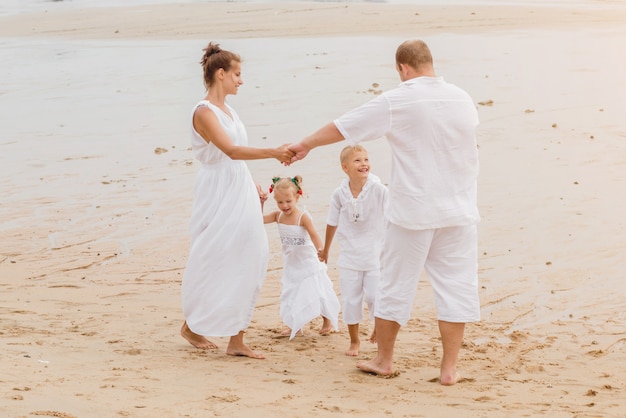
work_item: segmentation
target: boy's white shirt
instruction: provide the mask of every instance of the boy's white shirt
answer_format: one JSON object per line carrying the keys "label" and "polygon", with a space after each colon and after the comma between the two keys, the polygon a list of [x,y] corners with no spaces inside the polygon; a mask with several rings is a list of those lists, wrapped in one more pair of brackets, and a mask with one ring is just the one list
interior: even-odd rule
{"label": "boy's white shirt", "polygon": [[340,247],[339,256],[337,262],[338,267],[362,271],[368,271],[380,268],[380,254],[382,247],[386,219],[385,214],[388,203],[388,190],[374,174],[370,173],[362,189],[357,198],[353,198],[349,185],[349,179],[344,179],[339,187],[335,189],[331,197],[327,219],[327,225],[337,226],[335,238]]}

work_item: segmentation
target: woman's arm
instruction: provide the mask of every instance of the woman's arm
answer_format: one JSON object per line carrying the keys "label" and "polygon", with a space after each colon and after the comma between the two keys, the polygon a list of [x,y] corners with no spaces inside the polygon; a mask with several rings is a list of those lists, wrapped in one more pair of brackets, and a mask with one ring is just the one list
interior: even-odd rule
{"label": "woman's arm", "polygon": [[215,113],[207,107],[201,106],[196,109],[193,118],[193,124],[195,129],[203,138],[207,143],[212,143],[233,160],[249,160],[274,158],[283,163],[289,163],[294,153],[287,148],[288,144],[283,145],[277,148],[256,148],[252,147],[235,145],[222,128]]}

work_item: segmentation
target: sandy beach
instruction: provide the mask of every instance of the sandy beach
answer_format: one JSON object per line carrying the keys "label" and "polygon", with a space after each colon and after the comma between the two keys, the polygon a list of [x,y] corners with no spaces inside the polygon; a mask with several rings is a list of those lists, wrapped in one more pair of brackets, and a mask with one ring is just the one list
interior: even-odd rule
{"label": "sandy beach", "polygon": [[[94,8],[53,1],[37,12],[0,16],[0,331],[0,417],[316,417],[320,416],[413,417],[626,417],[626,291],[623,268],[626,239],[626,98],[626,7],[618,2],[586,2],[577,4],[470,4],[422,5],[371,3],[186,3]],[[478,133],[481,168],[479,183],[479,271],[482,321],[468,325],[460,362],[463,381],[449,388],[437,383],[441,350],[431,289],[426,278],[420,283],[410,323],[401,330],[396,347],[397,378],[384,379],[360,372],[344,353],[348,344],[347,326],[324,338],[316,333],[319,322],[291,341],[279,337],[280,247],[275,225],[266,226],[271,250],[269,270],[246,339],[268,358],[262,361],[225,355],[227,339],[215,338],[219,350],[197,351],[178,335],[182,320],[180,287],[189,245],[188,226],[196,164],[190,151],[189,120],[192,107],[204,94],[199,59],[210,39],[243,56],[243,87],[229,101],[246,124],[251,146],[273,146],[298,140],[335,117],[399,83],[393,62],[396,45],[408,38],[422,38],[431,46],[437,74],[467,90],[475,100],[481,121]],[[313,151],[305,160],[286,168],[270,160],[249,162],[255,180],[268,187],[273,175],[303,175],[303,203],[323,236],[329,195],[344,177],[337,160],[342,143]],[[387,144],[381,139],[367,143],[373,172],[388,182],[390,165]],[[336,245],[329,264],[330,276],[339,292]],[[358,360],[375,356],[376,346],[364,341]],[[362,324],[364,340],[374,324]]]}

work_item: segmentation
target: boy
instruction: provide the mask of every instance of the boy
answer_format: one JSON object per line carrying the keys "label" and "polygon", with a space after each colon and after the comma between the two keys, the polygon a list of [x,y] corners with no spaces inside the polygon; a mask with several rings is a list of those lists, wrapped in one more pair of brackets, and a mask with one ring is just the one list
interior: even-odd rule
{"label": "boy", "polygon": [[[333,193],[330,201],[324,248],[319,253],[320,260],[327,262],[331,244],[336,232],[339,240],[341,250],[337,262],[339,268],[343,318],[348,327],[350,338],[350,346],[345,355],[350,356],[358,356],[360,347],[359,324],[363,317],[363,301],[367,304],[371,319],[373,318],[375,295],[380,275],[380,257],[385,220],[384,213],[388,199],[388,190],[375,175],[371,174],[367,150],[360,145],[346,147],[341,151],[340,158],[342,169],[348,176]],[[371,334],[370,341],[375,342],[375,333]]]}

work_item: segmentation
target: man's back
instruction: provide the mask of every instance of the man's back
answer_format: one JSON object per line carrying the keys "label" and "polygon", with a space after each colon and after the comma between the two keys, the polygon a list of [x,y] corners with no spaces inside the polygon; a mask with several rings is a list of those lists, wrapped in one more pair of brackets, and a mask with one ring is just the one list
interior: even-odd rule
{"label": "man's back", "polygon": [[454,85],[447,83],[440,77],[420,77],[403,82],[399,87],[384,94],[389,105],[390,123],[386,136],[390,144],[393,159],[390,186],[390,195],[392,204],[390,221],[411,229],[425,229],[472,224],[479,221],[476,205],[476,183],[478,172],[478,156],[475,135],[478,118],[477,111],[469,95]]}

